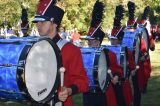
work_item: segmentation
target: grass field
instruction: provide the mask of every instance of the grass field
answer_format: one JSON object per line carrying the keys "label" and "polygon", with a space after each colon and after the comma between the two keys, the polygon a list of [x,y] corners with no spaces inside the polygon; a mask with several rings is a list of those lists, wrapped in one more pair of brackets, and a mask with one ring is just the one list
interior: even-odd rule
{"label": "grass field", "polygon": [[[150,53],[152,68],[151,78],[150,78],[148,86],[147,93],[142,95],[142,100],[141,104],[142,102],[141,106],[160,106],[160,43],[156,43],[156,50],[154,52],[150,52]],[[82,96],[80,93],[79,95],[75,95],[74,98],[74,106],[82,106]],[[0,106],[30,106],[26,104],[10,103],[6,103],[0,102]]]}

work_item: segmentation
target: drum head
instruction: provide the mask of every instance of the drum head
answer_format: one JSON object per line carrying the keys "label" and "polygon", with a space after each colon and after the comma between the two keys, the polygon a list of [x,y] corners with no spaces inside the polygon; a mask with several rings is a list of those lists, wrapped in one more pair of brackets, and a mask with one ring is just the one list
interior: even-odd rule
{"label": "drum head", "polygon": [[104,51],[103,50],[100,54],[98,65],[98,77],[99,85],[102,91],[104,91],[104,90],[106,86],[107,70],[107,64],[106,55]]}
{"label": "drum head", "polygon": [[147,51],[149,51],[149,37],[147,29],[145,28],[146,29],[142,30],[142,39],[144,39],[146,46]]}
{"label": "drum head", "polygon": [[58,71],[57,62],[57,56],[55,52],[55,48],[54,50],[53,47],[47,40],[42,40],[37,42],[36,42],[32,47],[29,52],[26,60],[25,71],[25,80],[27,89],[29,94],[34,101],[40,102],[47,98],[50,94],[51,92],[53,96],[53,89],[56,85],[55,84],[57,80],[57,69]]}
{"label": "drum head", "polygon": [[134,56],[136,64],[138,64],[140,53],[140,38],[141,37],[137,36],[134,43],[135,43],[134,46],[135,46],[134,49]]}

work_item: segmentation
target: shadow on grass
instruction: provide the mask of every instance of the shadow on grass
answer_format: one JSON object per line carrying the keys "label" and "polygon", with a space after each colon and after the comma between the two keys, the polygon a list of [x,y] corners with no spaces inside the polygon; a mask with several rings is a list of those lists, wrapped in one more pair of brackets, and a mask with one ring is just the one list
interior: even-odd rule
{"label": "shadow on grass", "polygon": [[159,103],[160,95],[160,76],[152,76],[149,81],[147,91],[147,93],[142,95],[142,103],[141,101],[142,105],[140,106],[160,106],[160,101]]}
{"label": "shadow on grass", "polygon": [[152,66],[152,70],[154,67],[154,70],[160,70],[160,66]]}

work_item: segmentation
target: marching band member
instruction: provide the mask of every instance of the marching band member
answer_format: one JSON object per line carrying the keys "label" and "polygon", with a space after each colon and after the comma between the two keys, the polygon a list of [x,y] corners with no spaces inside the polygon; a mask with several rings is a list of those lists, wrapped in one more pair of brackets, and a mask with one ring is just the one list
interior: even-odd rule
{"label": "marching band member", "polygon": [[[109,59],[108,58],[109,62],[109,70],[112,72],[110,73],[109,74],[111,78],[111,82],[106,90],[105,94],[106,96],[107,102],[107,106],[121,106],[123,105],[119,103],[121,102],[117,100],[117,93],[115,89],[115,86],[116,88],[118,84],[120,79],[121,79],[123,75],[122,70],[122,69],[119,65],[117,61],[117,58],[114,52],[110,51],[108,53],[109,57],[108,55]],[[121,98],[123,98],[122,96]],[[124,104],[123,106],[125,106]],[[120,98],[120,95],[119,96]]]}
{"label": "marching band member", "polygon": [[[140,86],[142,85],[144,79],[143,76],[143,72],[142,74],[139,70],[141,69],[141,66],[138,64],[140,67],[140,69],[135,71],[131,72],[132,77],[133,89],[134,93],[133,91],[133,106],[140,106],[141,96]],[[127,23],[127,30],[131,32],[135,32],[137,28],[137,17],[136,19],[134,15],[135,11],[135,3],[134,3],[130,1],[128,3],[129,19]]]}
{"label": "marching band member", "polygon": [[[105,35],[101,29],[101,26],[97,24],[101,24],[103,15],[104,6],[102,2],[100,2],[97,0],[95,3],[94,8],[93,6],[92,17],[91,26],[88,33],[86,38],[88,41],[88,46],[90,47],[94,47],[99,48]],[[103,93],[100,89],[95,92],[92,92],[88,91],[90,92],[83,93],[83,106],[106,106],[106,104],[105,93]],[[90,36],[91,35],[93,36]]]}
{"label": "marching band member", "polygon": [[30,35],[28,34],[29,24],[28,17],[27,10],[24,6],[22,9],[22,13],[21,20],[22,21],[21,26],[21,30],[23,34],[23,37],[28,37]]}
{"label": "marching band member", "polygon": [[[121,24],[120,22],[123,17],[124,11],[123,6],[119,5],[120,6],[117,6],[116,14],[117,12],[115,19],[114,18],[114,23],[115,25],[113,26],[117,26],[112,30],[112,35],[116,35],[111,39],[111,45],[120,45],[122,42],[123,36],[124,34],[122,26],[121,28]],[[124,82],[122,84],[123,89],[123,93],[125,101],[125,105],[127,106],[131,106],[133,102],[132,92],[131,85],[129,79],[129,74],[125,80],[124,78]],[[128,66],[128,72],[129,70],[128,74],[131,73],[131,75],[135,75],[136,67],[135,61],[132,53],[128,48],[128,56],[127,60]],[[128,24],[130,23],[129,21]],[[124,75],[123,77],[125,77]],[[130,5],[130,2],[129,3]]]}
{"label": "marching band member", "polygon": [[58,99],[64,103],[64,106],[73,106],[72,99],[72,95],[88,91],[89,87],[89,82],[84,68],[82,60],[82,56],[79,48],[78,48],[69,42],[66,41],[61,39],[57,32],[64,14],[64,11],[60,8],[55,5],[56,1],[54,0],[40,0],[39,3],[39,5],[34,19],[33,22],[36,23],[38,31],[41,37],[42,36],[48,36],[53,42],[57,44],[61,51],[62,59],[62,63],[65,69],[64,78],[64,85],[63,90],[59,90],[58,95]]}
{"label": "marching band member", "polygon": [[[116,56],[113,52],[109,51],[108,51],[109,63],[109,70],[110,68],[112,75],[113,73],[113,79],[112,77],[111,82],[106,90],[106,92],[104,93],[100,90],[97,92],[88,92],[83,94],[83,105],[86,106],[117,106],[117,103],[114,90],[113,91],[112,83],[115,84],[118,82],[118,76],[123,73],[120,72],[122,72],[118,65],[116,58]],[[92,12],[92,17],[91,26],[87,35],[87,38],[89,47],[95,47],[100,48],[100,46],[102,42],[105,35],[106,34],[102,31],[101,26],[103,14],[103,9],[104,7],[102,3],[97,0],[94,6],[93,13]]]}
{"label": "marching band member", "polygon": [[[141,49],[141,54],[143,58],[145,54],[146,55],[143,61],[143,63],[144,71],[143,69],[144,75],[144,82],[142,87],[142,91],[145,92],[146,92],[146,91],[148,80],[150,77],[151,69],[151,65],[150,60],[149,51],[146,50],[146,45],[143,39],[141,40],[142,44]],[[149,37],[149,43],[148,41],[149,45],[149,49],[152,51],[156,50],[155,49],[155,46],[153,38],[151,34],[151,28],[150,30],[151,25],[150,24],[149,19],[147,19],[148,13],[149,15],[150,7],[148,6],[144,9],[144,13],[142,14],[142,18],[140,22],[138,23],[141,25],[145,27],[146,27]]]}
{"label": "marching band member", "polygon": [[[122,32],[121,22],[120,22],[123,16],[123,12],[124,10],[122,5],[120,5],[116,7],[115,16],[113,26],[114,24],[110,37],[109,35],[110,42],[111,40],[111,45],[120,45],[120,41],[122,40],[123,30]],[[116,94],[116,97],[118,106],[126,106],[125,99],[125,97],[123,95],[123,90],[122,86],[123,87],[121,83],[116,83],[118,84],[113,85],[114,90]],[[119,66],[121,70],[121,73],[123,73],[123,69]],[[123,75],[118,79],[121,80],[123,76]]]}

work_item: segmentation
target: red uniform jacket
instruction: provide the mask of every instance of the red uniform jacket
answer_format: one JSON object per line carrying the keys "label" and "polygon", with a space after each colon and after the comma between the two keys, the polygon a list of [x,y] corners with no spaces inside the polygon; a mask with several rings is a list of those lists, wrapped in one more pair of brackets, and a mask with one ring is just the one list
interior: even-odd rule
{"label": "red uniform jacket", "polygon": [[[113,52],[109,51],[108,53],[109,57],[109,67],[111,70],[113,75],[117,74],[118,75],[120,76],[118,77],[122,77],[123,73],[120,66],[119,66],[116,58],[117,58],[115,54]],[[113,89],[112,84],[110,83],[108,88],[107,89],[105,93],[107,101],[107,106],[118,106],[116,99],[115,93]]]}
{"label": "red uniform jacket", "polygon": [[[138,79],[139,84],[139,88],[141,92],[146,85],[147,85],[148,81],[148,80],[150,77],[151,69],[150,56],[147,56],[149,57],[142,62],[140,62],[140,69],[138,73],[138,77],[139,81]],[[151,35],[149,36],[150,50],[154,51],[155,50],[155,46],[154,41]],[[142,45],[141,43],[141,50],[143,56],[144,54],[147,50],[146,51],[146,46],[143,39],[141,41]]]}
{"label": "red uniform jacket", "polygon": [[[64,74],[64,86],[69,87],[74,84],[75,85],[78,87],[78,93],[87,92],[89,89],[89,83],[88,78],[86,74],[86,72],[84,68],[81,54],[80,50],[77,47],[70,43],[68,43],[64,45],[61,50],[62,57],[62,61],[63,65],[64,66],[66,70]],[[71,95],[64,103],[64,106],[73,106],[72,99]]]}
{"label": "red uniform jacket", "polygon": [[[145,85],[145,77],[144,70],[144,66],[143,62],[145,61],[140,61],[139,64],[140,67],[137,73],[138,73],[138,85],[140,92],[142,91]],[[147,52],[146,45],[144,39],[141,39],[141,48],[140,52],[141,50],[141,55],[144,56],[144,53]]]}
{"label": "red uniform jacket", "polygon": [[[145,80],[145,84],[143,85],[147,85],[148,80],[150,77],[151,72],[152,68],[151,70],[150,56],[149,57],[149,58],[145,60],[143,66],[144,64],[144,70]],[[155,50],[155,46],[154,41],[152,36],[150,34],[149,38],[150,48],[151,51],[154,51]],[[151,45],[152,45],[152,46],[151,47]]]}
{"label": "red uniform jacket", "polygon": [[[126,106],[132,106],[132,104],[133,98],[131,85],[129,79],[128,79],[123,83],[122,87],[123,85],[123,93],[125,101]],[[136,64],[132,53],[129,49],[128,52],[128,61],[127,59],[128,63],[128,67],[130,71],[132,71],[136,68]]]}

